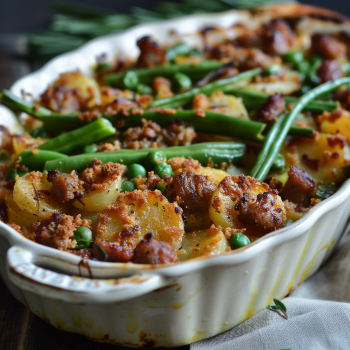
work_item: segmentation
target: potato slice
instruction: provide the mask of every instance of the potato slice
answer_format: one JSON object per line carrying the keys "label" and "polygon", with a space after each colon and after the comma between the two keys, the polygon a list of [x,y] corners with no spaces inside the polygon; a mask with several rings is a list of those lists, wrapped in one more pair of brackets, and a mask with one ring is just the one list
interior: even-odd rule
{"label": "potato slice", "polygon": [[212,224],[212,222],[207,210],[203,211],[198,211],[194,212],[190,210],[184,209],[183,214],[183,218],[186,232],[191,232],[195,230],[200,230],[209,228]]}
{"label": "potato slice", "polygon": [[211,181],[217,186],[226,176],[230,176],[229,175],[226,171],[209,167],[203,167],[199,170],[198,174],[205,176],[208,176],[210,180]]}
{"label": "potato slice", "polygon": [[116,179],[110,183],[109,183],[100,190],[98,189],[85,192],[82,198],[73,202],[73,206],[82,210],[90,212],[100,212],[104,210],[107,204],[113,203],[118,197],[120,193],[122,181],[122,177],[121,175]]}
{"label": "potato slice", "polygon": [[221,229],[216,228],[214,225],[208,229],[204,230],[197,230],[193,232],[185,234],[182,241],[182,246],[178,253],[180,261],[184,261],[202,256],[208,256],[219,255],[231,250],[231,249],[227,240]]}
{"label": "potato slice", "polygon": [[[344,168],[347,163],[346,158],[349,158],[349,147],[346,143],[345,139],[338,135],[327,134],[321,133],[316,139],[300,138],[294,139],[288,146],[283,148],[282,154],[286,156],[287,162],[287,166],[292,165],[291,161],[295,163],[294,165],[310,174],[315,180],[316,184],[322,184],[327,185],[333,182],[340,184],[344,179]],[[295,152],[293,159],[287,153],[294,154],[290,151]]]}
{"label": "potato slice", "polygon": [[219,91],[212,94],[209,98],[209,106],[208,110],[219,113],[234,117],[236,118],[249,120],[248,113],[241,99],[230,95],[226,95]]}
{"label": "potato slice", "polygon": [[32,224],[40,220],[38,216],[20,208],[15,201],[12,194],[10,194],[5,197],[5,203],[7,207],[7,212],[8,218],[10,223],[15,223],[20,226],[23,227],[30,228]]}
{"label": "potato slice", "polygon": [[110,242],[114,242],[128,248],[135,248],[138,243],[142,240],[145,234],[149,233],[153,233],[155,239],[166,242],[175,250],[179,249],[184,231],[184,224],[182,218],[182,210],[176,203],[171,203],[162,195],[160,191],[136,191],[120,194],[115,202],[107,206],[103,212],[99,215],[95,237],[104,239]]}
{"label": "potato slice", "polygon": [[250,83],[241,89],[256,92],[263,93],[268,95],[272,95],[276,93],[279,93],[287,95],[291,94],[301,89],[301,83],[300,78],[298,73],[294,72],[287,72],[284,80],[278,79],[276,81],[264,82],[266,81],[255,83]]}
{"label": "potato slice", "polygon": [[342,110],[336,110],[335,113],[329,114],[328,118],[321,117],[322,121],[321,120],[320,128],[321,132],[333,134],[341,133],[343,135],[347,137],[347,141],[349,144],[350,140],[350,114],[348,111]]}
{"label": "potato slice", "polygon": [[60,204],[52,197],[51,192],[52,184],[47,181],[47,175],[39,172],[31,172],[25,176],[17,178],[16,181],[13,192],[13,198],[19,208],[24,210],[33,215],[37,215],[39,221],[40,220],[57,211],[63,213],[68,209],[69,205],[65,204],[65,205]]}
{"label": "potato slice", "polygon": [[275,229],[282,227],[286,217],[285,209],[281,198],[271,190],[267,184],[260,182],[256,179],[249,176],[239,175],[225,177],[221,182],[213,194],[209,212],[211,219],[216,226],[229,227],[251,230],[254,236],[259,229],[266,233]]}
{"label": "potato slice", "polygon": [[101,94],[100,89],[95,79],[87,76],[77,71],[73,72],[64,73],[60,74],[59,79],[54,82],[54,86],[64,86],[70,89],[75,89],[79,91],[83,97],[83,98],[88,100],[87,107],[92,107],[101,103]]}

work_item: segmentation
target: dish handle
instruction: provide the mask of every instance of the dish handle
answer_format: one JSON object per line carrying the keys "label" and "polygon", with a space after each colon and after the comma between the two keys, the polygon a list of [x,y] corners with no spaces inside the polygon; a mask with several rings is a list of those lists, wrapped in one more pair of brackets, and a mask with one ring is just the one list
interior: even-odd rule
{"label": "dish handle", "polygon": [[44,298],[48,298],[66,302],[79,303],[103,303],[118,302],[141,296],[155,290],[166,286],[172,282],[160,275],[144,274],[135,275],[130,277],[114,279],[93,279],[67,275],[44,268],[37,265],[41,258],[36,256],[31,251],[19,246],[12,246],[7,253],[7,274],[9,279],[16,287]]}

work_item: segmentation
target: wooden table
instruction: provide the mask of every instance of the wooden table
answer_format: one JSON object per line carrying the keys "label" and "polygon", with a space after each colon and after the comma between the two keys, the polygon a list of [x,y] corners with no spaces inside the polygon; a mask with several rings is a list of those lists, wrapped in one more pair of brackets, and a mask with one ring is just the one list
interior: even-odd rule
{"label": "wooden table", "polygon": [[[111,349],[109,350],[127,349],[127,348],[98,343],[88,340],[81,336],[60,331],[51,326],[33,314],[23,305],[14,298],[10,293],[0,277],[0,350],[100,350]],[[39,67],[37,62],[28,62],[13,58],[13,54],[17,53],[18,38],[14,35],[0,35],[0,90],[4,88],[8,88],[20,77]],[[177,349],[186,350],[190,348],[186,346]]]}

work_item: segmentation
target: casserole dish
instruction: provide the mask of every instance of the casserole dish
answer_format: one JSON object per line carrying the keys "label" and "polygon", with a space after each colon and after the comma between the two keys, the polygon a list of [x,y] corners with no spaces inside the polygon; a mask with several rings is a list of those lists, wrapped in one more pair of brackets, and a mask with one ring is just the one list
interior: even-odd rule
{"label": "casserole dish", "polygon": [[[186,344],[215,335],[236,325],[259,311],[271,302],[274,297],[282,298],[314,272],[330,255],[348,225],[349,183],[345,182],[337,193],[318,205],[292,225],[269,234],[243,249],[216,257],[195,259],[181,264],[169,266],[156,266],[91,262],[39,245],[27,240],[15,231],[1,223],[0,271],[5,281],[13,294],[36,314],[57,328],[81,334],[91,339],[115,344],[140,347],[175,346]],[[133,43],[142,35],[149,34],[163,42],[168,39],[167,32],[175,27],[186,33],[192,33],[204,27],[220,25],[226,27],[241,21],[249,23],[251,12],[231,11],[223,14],[207,16],[193,16],[163,23],[137,27],[117,36],[109,36],[95,40],[78,50],[55,59],[41,70],[19,81],[11,89],[18,96],[22,89],[36,97],[60,72],[79,67],[84,73],[88,73],[97,53],[102,52],[112,58],[118,55],[133,56],[137,53]],[[262,18],[300,12],[324,16],[329,15],[339,21],[339,16],[325,10],[293,5],[284,7],[272,7],[260,10]],[[338,30],[347,30],[346,24],[338,24]],[[334,29],[330,24],[329,31]]]}

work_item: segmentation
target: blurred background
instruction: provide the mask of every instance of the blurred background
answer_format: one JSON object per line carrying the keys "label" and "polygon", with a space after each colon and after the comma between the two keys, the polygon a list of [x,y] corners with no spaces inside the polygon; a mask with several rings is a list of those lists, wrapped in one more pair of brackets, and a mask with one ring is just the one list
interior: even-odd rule
{"label": "blurred background", "polygon": [[[47,28],[55,12],[52,6],[53,1],[45,0],[13,0],[9,1],[1,0],[0,23],[0,33],[19,33],[36,31],[37,30]],[[76,4],[81,4],[91,6],[96,6],[102,9],[125,13],[130,13],[133,6],[150,10],[165,1],[155,0],[135,0],[123,1],[119,0],[115,1],[107,0],[68,0],[67,3]],[[350,16],[350,7],[348,0],[312,0],[304,1],[298,2],[311,4],[331,8],[346,15]],[[201,9],[206,2],[217,4],[224,3],[219,0],[207,0],[203,1],[198,1],[198,8]],[[179,4],[187,2],[180,0],[173,0],[170,2]],[[241,2],[244,3],[249,3],[249,0]]]}
{"label": "blurred background", "polygon": [[[196,13],[210,13],[223,11],[235,8],[247,8],[270,3],[296,2],[296,0],[146,0],[113,1],[109,0],[15,0],[8,1],[1,0],[0,21],[0,88],[9,88],[15,80],[28,73],[39,68],[47,61],[57,55],[74,49],[92,38],[113,32],[118,32],[136,24],[176,17]],[[335,0],[331,2],[326,0],[301,0],[301,2],[330,8],[350,17],[350,7],[346,0]]]}

